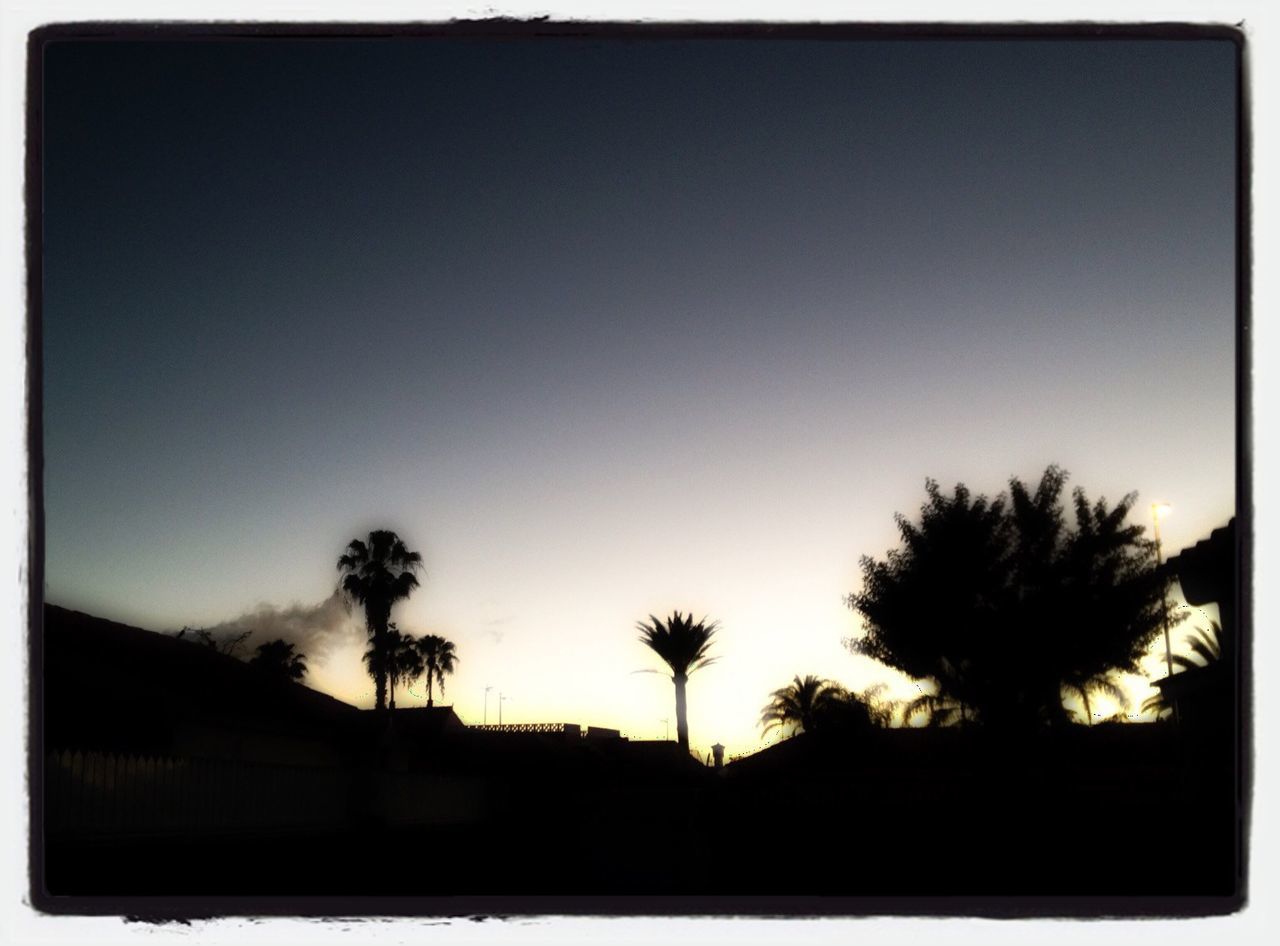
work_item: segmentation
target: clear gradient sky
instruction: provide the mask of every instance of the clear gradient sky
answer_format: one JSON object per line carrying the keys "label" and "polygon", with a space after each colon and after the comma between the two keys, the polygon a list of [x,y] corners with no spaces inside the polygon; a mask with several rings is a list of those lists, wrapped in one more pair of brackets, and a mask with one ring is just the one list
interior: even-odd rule
{"label": "clear gradient sky", "polygon": [[[690,679],[692,744],[754,748],[760,705],[795,674],[816,673],[858,687],[889,676],[840,645],[860,628],[841,598],[859,584],[858,558],[897,545],[893,514],[919,508],[926,476],[992,494],[1056,461],[1093,497],[1139,492],[1138,519],[1156,498],[1175,506],[1162,528],[1167,551],[1195,542],[1234,511],[1235,47],[1225,42],[272,41],[229,43],[68,43],[50,48],[45,79],[44,314],[47,600],[155,630],[223,623],[265,605],[306,614],[331,594],[343,545],[374,527],[392,527],[427,559],[423,587],[395,613],[401,628],[451,637],[462,659],[445,695],[466,721],[480,721],[485,685],[505,693],[504,720],[612,725],[639,739],[674,733],[673,690],[635,634],[635,621],[677,608],[720,620],[719,662]],[[313,658],[310,684],[363,706],[373,703],[358,619]]]}

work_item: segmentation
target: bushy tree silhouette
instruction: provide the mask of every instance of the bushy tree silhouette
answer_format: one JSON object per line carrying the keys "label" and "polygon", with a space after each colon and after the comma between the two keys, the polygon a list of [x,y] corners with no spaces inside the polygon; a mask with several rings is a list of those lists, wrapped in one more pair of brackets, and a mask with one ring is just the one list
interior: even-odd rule
{"label": "bushy tree silhouette", "polygon": [[1060,497],[1068,474],[1050,465],[1033,491],[1013,477],[1008,496],[974,498],[961,483],[947,497],[933,480],[926,481],[927,498],[916,524],[896,515],[903,545],[882,560],[862,558],[863,588],[846,601],[863,619],[865,636],[850,643],[851,649],[914,677],[934,680],[937,688],[931,709],[974,714],[984,725],[1018,729],[1068,719],[1063,703],[1063,688],[1095,687],[1113,671],[1137,672],[1139,659],[1161,628],[1164,583],[1155,571],[1151,543],[1143,537],[1143,526],[1125,523],[1136,493],[1109,507],[1103,499],[1091,505],[1080,488],[1073,493],[1074,528],[1068,528]]}
{"label": "bushy tree silhouette", "polygon": [[428,706],[433,706],[433,686],[438,683],[443,696],[445,691],[445,676],[454,672],[458,659],[454,644],[440,635],[426,635],[416,641],[416,648],[426,675]]}
{"label": "bushy tree silhouette", "polygon": [[378,710],[386,707],[387,678],[391,664],[388,653],[388,626],[392,608],[395,603],[406,598],[419,584],[416,573],[422,566],[421,554],[409,550],[394,531],[376,530],[369,533],[367,541],[352,540],[337,563],[342,591],[354,602],[362,606],[375,657],[368,665],[375,680],[375,705]]}
{"label": "bushy tree silhouette", "polygon": [[301,681],[307,672],[305,654],[295,652],[295,645],[280,638],[260,645],[256,649],[256,654],[249,663],[275,678],[282,680]]}
{"label": "bushy tree silhouette", "polygon": [[687,617],[676,611],[665,621],[650,614],[649,622],[639,621],[636,626],[641,632],[640,640],[664,661],[672,672],[676,701],[677,737],[679,745],[687,751],[689,747],[686,688],[689,675],[699,668],[707,666],[717,658],[707,656],[711,639],[718,626],[716,622],[707,622],[706,617],[694,623],[691,612]]}

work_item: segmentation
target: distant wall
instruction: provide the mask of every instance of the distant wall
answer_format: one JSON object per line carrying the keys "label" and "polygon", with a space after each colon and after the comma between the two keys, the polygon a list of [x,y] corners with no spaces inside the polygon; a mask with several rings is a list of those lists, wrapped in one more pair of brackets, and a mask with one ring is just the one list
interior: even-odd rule
{"label": "distant wall", "polygon": [[467,726],[470,730],[487,732],[514,733],[561,734],[567,737],[579,737],[583,735],[581,727],[575,724],[553,723],[520,723],[518,724],[479,724]]}

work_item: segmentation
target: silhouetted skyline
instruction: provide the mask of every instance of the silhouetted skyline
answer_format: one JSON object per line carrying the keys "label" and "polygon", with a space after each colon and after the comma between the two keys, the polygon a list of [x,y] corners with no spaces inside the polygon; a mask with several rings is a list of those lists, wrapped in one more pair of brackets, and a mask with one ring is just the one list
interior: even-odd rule
{"label": "silhouetted skyline", "polygon": [[[597,40],[63,44],[49,48],[45,85],[44,326],[47,599],[154,629],[221,623],[257,606],[326,603],[335,585],[334,559],[353,534],[392,527],[425,557],[422,586],[394,616],[401,629],[448,636],[463,658],[448,690],[461,715],[478,720],[484,686],[504,690],[520,718],[612,725],[648,738],[662,732],[672,690],[633,633],[637,619],[678,609],[716,618],[718,664],[690,679],[689,717],[695,750],[717,740],[737,751],[757,744],[760,703],[795,675],[818,674],[858,688],[872,679],[839,642],[858,630],[841,597],[857,583],[858,559],[896,546],[893,513],[918,510],[925,476],[990,494],[1057,461],[1094,497],[1168,500],[1176,511],[1161,527],[1168,551],[1198,540],[1234,512],[1235,46],[1223,41],[616,42]],[[308,653],[309,682],[344,699],[371,704],[359,629],[319,663]]]}

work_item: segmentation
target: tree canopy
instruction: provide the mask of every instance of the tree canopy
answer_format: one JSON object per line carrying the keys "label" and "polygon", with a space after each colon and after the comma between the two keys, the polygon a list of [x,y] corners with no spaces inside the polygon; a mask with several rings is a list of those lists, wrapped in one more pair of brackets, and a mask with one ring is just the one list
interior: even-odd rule
{"label": "tree canopy", "polygon": [[1080,487],[1072,493],[1073,525],[1061,501],[1067,472],[1050,465],[1034,489],[1013,477],[1008,494],[990,500],[958,483],[950,497],[929,479],[918,522],[895,516],[903,543],[883,560],[862,557],[863,587],[846,601],[863,619],[865,636],[850,643],[851,649],[911,676],[935,681],[938,700],[970,710],[984,724],[1010,727],[1064,721],[1063,689],[1097,688],[1097,681],[1116,671],[1137,672],[1139,660],[1162,627],[1164,583],[1156,572],[1152,545],[1141,526],[1125,522],[1137,496],[1131,493],[1111,507],[1102,498],[1091,504]]}

